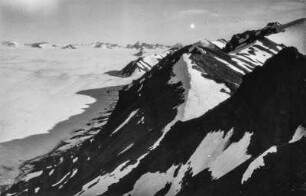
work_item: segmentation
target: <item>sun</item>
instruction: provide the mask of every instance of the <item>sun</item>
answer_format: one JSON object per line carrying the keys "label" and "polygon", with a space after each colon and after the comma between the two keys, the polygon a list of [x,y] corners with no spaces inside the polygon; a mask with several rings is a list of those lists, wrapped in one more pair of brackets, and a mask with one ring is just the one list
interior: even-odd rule
{"label": "sun", "polygon": [[195,24],[193,23],[191,23],[190,26],[191,29],[194,29],[195,28]]}

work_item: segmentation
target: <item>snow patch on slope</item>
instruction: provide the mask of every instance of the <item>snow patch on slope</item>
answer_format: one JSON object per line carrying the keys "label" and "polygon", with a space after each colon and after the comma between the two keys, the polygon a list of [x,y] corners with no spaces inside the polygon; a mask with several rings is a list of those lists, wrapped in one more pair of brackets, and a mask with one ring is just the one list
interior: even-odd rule
{"label": "snow patch on slope", "polygon": [[306,137],[306,130],[303,126],[299,126],[296,130],[293,136],[292,135],[292,139],[288,142],[290,143],[293,143],[300,140],[301,138]]}
{"label": "snow patch on slope", "polygon": [[174,166],[173,166],[165,173],[156,172],[154,173],[150,173],[150,172],[145,174],[135,183],[134,188],[131,192],[124,194],[124,196],[130,196],[128,195],[137,196],[145,196],[143,195],[149,196],[153,196],[160,190],[169,182],[173,179],[173,174],[175,171],[176,167]]}
{"label": "snow patch on slope", "polygon": [[44,172],[42,171],[39,171],[35,172],[28,174],[27,175],[24,179],[26,181],[28,181],[39,176]]}
{"label": "snow patch on slope", "polygon": [[40,189],[40,187],[37,187],[34,189],[36,194],[37,193],[38,193]]}
{"label": "snow patch on slope", "polygon": [[122,154],[130,149],[134,144],[132,143],[129,145],[118,154],[118,155]]}
{"label": "snow patch on slope", "polygon": [[197,148],[193,155],[190,157],[189,161],[192,168],[193,174],[194,175],[196,175],[205,169],[209,167],[212,163],[223,151],[233,133],[233,129],[232,128],[224,137],[224,133],[223,131],[213,132],[208,133]]}
{"label": "snow patch on slope", "polygon": [[241,184],[242,184],[248,180],[252,175],[255,170],[260,168],[261,167],[265,165],[264,162],[264,158],[267,154],[271,153],[275,153],[277,152],[277,148],[276,146],[272,146],[253,161],[252,161],[243,175],[241,182]]}
{"label": "snow patch on slope", "polygon": [[123,123],[112,132],[111,136],[118,131],[129,122],[132,117],[138,112],[138,109],[134,111],[130,113],[130,114]]}
{"label": "snow patch on slope", "polygon": [[217,179],[221,177],[238,166],[242,163],[250,158],[252,156],[247,154],[247,149],[250,143],[251,137],[253,133],[246,132],[242,139],[236,143],[233,143],[219,156],[216,159],[212,164],[209,170],[214,179]]}
{"label": "snow patch on slope", "polygon": [[72,173],[68,172],[67,174],[62,177],[59,181],[54,184],[52,184],[52,187],[55,187],[59,185],[67,179],[67,177]]}

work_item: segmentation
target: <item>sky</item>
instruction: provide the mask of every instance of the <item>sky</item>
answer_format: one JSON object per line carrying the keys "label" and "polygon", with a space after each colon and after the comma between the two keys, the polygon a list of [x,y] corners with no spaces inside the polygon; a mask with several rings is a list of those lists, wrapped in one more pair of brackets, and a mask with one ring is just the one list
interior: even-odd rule
{"label": "sky", "polygon": [[115,43],[123,45],[138,41],[150,43],[173,44],[178,43],[188,44],[203,39],[215,40],[219,38],[229,39],[233,33],[238,33],[247,30],[263,27],[267,22],[276,21],[283,23],[300,18],[306,18],[306,0],[0,0],[0,41],[19,41],[25,43],[29,43],[43,41],[66,44],[71,43],[89,43],[98,41]]}

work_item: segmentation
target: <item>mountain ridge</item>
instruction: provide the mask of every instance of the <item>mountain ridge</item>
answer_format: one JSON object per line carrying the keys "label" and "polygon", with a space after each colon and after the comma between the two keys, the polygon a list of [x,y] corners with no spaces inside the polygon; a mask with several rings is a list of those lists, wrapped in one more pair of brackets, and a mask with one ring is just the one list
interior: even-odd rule
{"label": "mountain ridge", "polygon": [[[303,129],[297,129],[304,124],[306,92],[305,84],[306,78],[305,57],[294,48],[287,48],[264,37],[260,37],[245,47],[226,52],[221,47],[226,44],[222,39],[218,42],[202,41],[173,50],[144,72],[139,78],[123,88],[119,93],[119,99],[105,126],[96,128],[100,130],[94,138],[84,141],[81,145],[56,156],[49,156],[30,161],[25,167],[32,167],[27,173],[23,174],[15,184],[5,193],[27,195],[129,195],[225,195],[229,193],[245,195],[256,195],[255,188],[260,178],[256,177],[262,168],[252,170],[251,163],[257,165],[256,159],[262,155],[265,164],[269,164],[268,158],[277,155],[276,159],[281,159],[283,155],[278,153],[279,147],[282,151],[299,150],[303,148],[305,139]],[[283,192],[277,190],[278,186],[267,187],[260,183],[263,193],[298,193],[288,188]],[[242,178],[247,170],[253,171],[250,178]],[[286,179],[279,178],[280,185],[286,183]],[[298,175],[287,170],[287,175]],[[305,157],[297,164],[302,164]],[[299,184],[304,179],[300,177]],[[220,187],[226,187],[223,191]]]}

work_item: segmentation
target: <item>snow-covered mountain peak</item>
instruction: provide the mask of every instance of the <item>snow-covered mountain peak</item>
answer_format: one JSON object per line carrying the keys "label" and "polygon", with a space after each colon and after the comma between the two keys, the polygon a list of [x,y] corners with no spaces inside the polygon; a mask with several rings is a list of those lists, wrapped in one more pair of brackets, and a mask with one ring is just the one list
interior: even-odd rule
{"label": "snow-covered mountain peak", "polygon": [[[184,90],[184,103],[179,106],[178,110],[179,120],[184,121],[189,120],[198,117],[202,115],[209,110],[213,108],[221,102],[228,98],[230,90],[223,84],[219,84],[212,80],[205,78],[202,74],[201,69],[197,69],[197,65],[193,64],[190,58],[190,54],[183,54],[179,61],[173,66],[173,77],[169,81],[170,84],[174,84],[181,83],[182,87]],[[200,42],[202,47],[204,45]]]}

